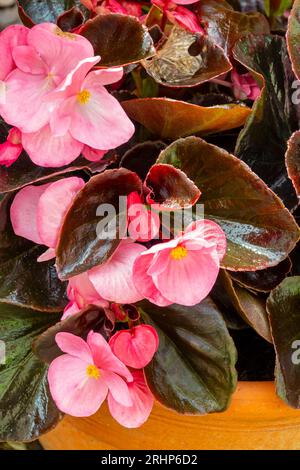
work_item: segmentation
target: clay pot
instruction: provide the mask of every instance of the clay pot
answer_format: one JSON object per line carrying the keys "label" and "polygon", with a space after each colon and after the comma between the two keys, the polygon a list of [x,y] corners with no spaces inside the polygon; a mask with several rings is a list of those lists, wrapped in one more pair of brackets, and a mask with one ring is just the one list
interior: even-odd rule
{"label": "clay pot", "polygon": [[109,450],[113,449],[126,450],[176,449],[180,450],[197,449],[201,450],[240,449],[244,450],[253,449],[285,449],[293,450],[300,449],[300,412],[290,408],[277,397],[272,382],[240,382],[234,395],[230,407],[227,412],[204,416],[191,416],[181,415],[156,404],[147,423],[138,429],[127,429],[122,427],[112,419],[105,405],[95,416],[87,418],[79,418],[65,417],[55,430],[43,436],[40,440],[45,449],[52,450]]}

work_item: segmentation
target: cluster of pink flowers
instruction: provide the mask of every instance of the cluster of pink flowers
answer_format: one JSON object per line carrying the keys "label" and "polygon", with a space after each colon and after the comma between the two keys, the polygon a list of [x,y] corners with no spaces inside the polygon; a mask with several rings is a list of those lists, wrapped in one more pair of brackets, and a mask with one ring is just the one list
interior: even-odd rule
{"label": "cluster of pink flowers", "polygon": [[20,154],[21,144],[33,162],[40,166],[49,167],[57,167],[69,164],[82,153],[89,160],[100,160],[107,151],[127,142],[134,132],[134,127],[116,99],[110,95],[104,86],[119,81],[124,73],[122,68],[91,70],[100,62],[100,56],[94,56],[93,47],[89,41],[80,35],[62,32],[55,24],[46,23],[36,25],[31,29],[17,25],[9,27],[0,34],[0,52],[2,58],[0,66],[0,113],[6,122],[17,129],[9,138],[4,148],[0,149],[0,163],[11,165]]}
{"label": "cluster of pink flowers", "polygon": [[51,393],[58,407],[64,412],[73,416],[82,417],[89,416],[95,413],[107,397],[108,407],[113,417],[122,425],[131,428],[138,427],[146,421],[152,409],[154,399],[146,384],[141,368],[149,363],[158,347],[158,339],[156,331],[151,326],[141,325],[119,332],[112,336],[108,344],[101,334],[90,331],[86,342],[81,338],[69,333],[58,333],[55,338],[60,349],[65,353],[54,360],[49,367],[48,377]]}
{"label": "cluster of pink flowers", "polygon": [[[201,220],[191,223],[183,234],[179,234],[172,240],[156,244],[147,250],[142,244],[129,237],[122,240],[111,258],[106,262],[72,278],[69,282],[69,290],[71,305],[67,306],[72,312],[80,310],[86,304],[107,301],[119,303],[134,303],[145,298],[158,305],[164,306],[176,303],[189,306],[197,304],[207,296],[216,281],[221,262],[226,250],[226,240],[222,229],[214,222],[207,220]],[[37,186],[27,186],[18,192],[11,206],[11,221],[16,234],[40,244],[46,245],[49,249],[39,258],[40,262],[55,256],[55,251],[62,222],[75,196],[84,187],[84,181],[77,177],[68,177],[55,182]],[[148,225],[148,217],[154,218],[145,208],[131,217],[129,203],[129,227],[136,222],[141,225],[146,217],[145,227],[150,227],[150,231],[142,235],[142,241],[152,240],[161,226],[157,215]],[[129,201],[138,199],[139,205],[143,206],[139,197],[135,192],[128,197]],[[135,229],[131,228],[131,234]]]}
{"label": "cluster of pink flowers", "polygon": [[[190,306],[200,303],[209,293],[215,283],[226,248],[225,234],[217,224],[208,220],[193,221],[184,232],[167,241],[157,241],[161,228],[160,216],[146,206],[139,192],[132,192],[127,199],[127,219],[128,237],[121,240],[117,249],[107,261],[69,279],[67,291],[69,299],[62,321],[92,304],[112,313],[114,324],[122,323],[127,328],[116,332],[108,342],[98,332],[90,331],[86,340],[71,334],[62,332],[56,335],[56,342],[63,353],[52,362],[49,369],[49,381],[51,393],[59,409],[73,416],[89,416],[97,411],[106,398],[112,416],[121,424],[128,427],[140,426],[150,414],[153,404],[153,397],[145,381],[143,370],[152,359],[158,347],[158,337],[154,327],[140,323],[139,314],[133,321],[124,312],[124,306],[146,299],[159,307],[175,303]],[[12,26],[3,31],[0,36],[0,114],[11,127],[6,141],[0,145],[0,164],[10,166],[19,158],[24,149],[35,164],[46,167],[59,167],[69,164],[81,154],[91,161],[100,160],[106,152],[128,141],[134,132],[134,127],[118,102],[106,89],[105,85],[119,82],[123,74],[123,68],[96,69],[101,57],[96,56],[89,41],[80,35],[62,32],[55,24],[43,23],[29,29],[23,26]],[[75,198],[85,185],[83,178],[72,176],[48,183],[23,187],[15,196],[10,208],[11,221],[14,233],[48,249],[36,261],[42,262],[55,258],[61,229],[65,217]],[[153,4],[162,10],[168,19],[192,31],[203,33],[196,16],[182,5],[193,3],[198,0],[153,0]],[[82,2],[96,14],[103,14],[103,9],[124,14],[142,15],[140,3],[111,0],[101,2],[87,0]],[[144,244],[155,240],[149,249]],[[154,201],[146,197],[148,206]]]}

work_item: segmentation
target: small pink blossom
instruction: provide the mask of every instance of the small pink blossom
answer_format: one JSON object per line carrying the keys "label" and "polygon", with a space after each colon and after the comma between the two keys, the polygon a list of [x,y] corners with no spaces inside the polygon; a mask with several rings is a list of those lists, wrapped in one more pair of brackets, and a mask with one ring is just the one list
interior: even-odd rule
{"label": "small pink blossom", "polygon": [[102,265],[94,267],[88,271],[88,276],[98,294],[103,298],[110,301],[122,304],[133,303],[143,299],[143,296],[136,288],[133,281],[133,266],[136,259],[145,249],[142,245],[135,243],[128,239],[124,239],[120,244],[110,259]]}
{"label": "small pink blossom", "polygon": [[197,17],[194,12],[180,5],[187,5],[195,3],[200,0],[151,0],[153,5],[162,10],[170,22],[177,24],[191,32],[203,34],[204,31],[199,22]]}
{"label": "small pink blossom", "polygon": [[0,32],[0,55],[1,59],[0,64],[0,105],[3,104],[4,105],[6,101],[6,86],[4,81],[7,77],[16,67],[13,56],[12,52],[14,47],[26,44],[27,40],[27,36],[29,29],[24,26],[18,25],[12,25]]}
{"label": "small pink blossom", "polygon": [[94,51],[90,42],[82,36],[71,33],[64,33],[55,24],[45,23],[34,26],[31,30],[25,29],[26,35],[21,44],[10,38],[9,46],[5,35],[1,44],[2,33],[0,37],[0,49],[9,50],[10,61],[0,70],[0,105],[0,113],[6,122],[21,130],[23,147],[35,164],[45,167],[55,167],[68,165],[82,153],[90,161],[99,161],[107,151],[128,141],[134,132],[134,127],[117,100],[106,90],[105,86],[120,81],[123,75],[123,68],[90,71],[100,60],[99,56],[94,57]]}
{"label": "small pink blossom", "polygon": [[146,367],[152,359],[158,348],[158,342],[159,344],[158,336],[155,329],[149,325],[139,325],[126,330],[120,330],[111,337],[109,343],[114,354],[126,365],[133,368],[138,369]]}
{"label": "small pink blossom", "polygon": [[254,79],[249,72],[244,74],[239,74],[234,68],[231,73],[231,78],[233,86],[233,92],[236,99],[245,100],[245,99],[256,100],[260,95],[260,89],[257,83]]}
{"label": "small pink blossom", "polygon": [[56,99],[59,104],[52,113],[50,124],[53,135],[63,137],[69,134],[76,140],[96,150],[105,151],[119,146],[128,141],[134,132],[135,128],[116,99],[106,90],[105,85],[117,82],[123,77],[123,68],[89,71],[98,63],[99,57],[82,60],[78,65],[67,77],[61,87],[49,95],[48,100]]}
{"label": "small pink blossom", "polygon": [[148,241],[154,239],[158,235],[160,227],[160,219],[158,214],[151,210],[148,210],[143,203],[142,199],[137,192],[132,192],[127,198],[127,205],[128,223],[129,221],[128,230],[129,236],[133,239],[137,241],[143,242]]}
{"label": "small pink blossom", "polygon": [[17,160],[22,152],[23,148],[21,138],[21,132],[16,128],[12,128],[9,132],[6,142],[0,144],[0,165],[5,165],[3,166],[9,167]]}
{"label": "small pink blossom", "polygon": [[58,345],[65,354],[58,357],[51,363],[48,373],[48,378],[51,394],[58,408],[69,415],[80,417],[90,416],[98,410],[107,396],[111,396],[115,402],[125,407],[133,407],[133,402],[126,381],[130,382],[134,379],[126,366],[113,354],[109,345],[100,334],[90,331],[86,342],[81,338],[69,333],[58,333],[55,338]]}
{"label": "small pink blossom", "polygon": [[153,303],[161,306],[165,306],[174,303],[190,306],[200,303],[208,295],[214,284],[218,275],[220,263],[226,251],[226,240],[224,232],[216,223],[207,220],[190,223],[185,233],[168,242],[158,244],[140,254],[134,264],[133,271],[133,279],[136,287],[141,294]]}
{"label": "small pink blossom", "polygon": [[5,78],[6,92],[6,98],[5,105],[0,105],[0,113],[7,123],[17,127],[23,132],[28,133],[35,132],[42,128],[50,121],[51,104],[43,99],[49,92],[54,90],[65,78],[68,73],[83,59],[93,56],[94,52],[91,43],[82,36],[62,32],[56,25],[49,23],[36,25],[28,31],[25,44],[12,47],[12,55],[16,68]]}
{"label": "small pink blossom", "polygon": [[111,13],[115,13],[140,17],[142,16],[142,7],[138,2],[121,0],[120,1],[114,0],[106,0],[102,1],[94,0],[81,0],[81,3],[87,7],[87,8],[95,13],[100,14]]}
{"label": "small pink blossom", "polygon": [[142,370],[135,370],[137,371],[132,371],[133,381],[128,384],[128,389],[132,402],[132,406],[126,407],[118,402],[110,393],[108,397],[108,405],[111,414],[118,423],[128,428],[136,428],[145,423],[149,416],[153,407],[154,402],[154,398],[147,385]]}
{"label": "small pink blossom", "polygon": [[11,206],[10,213],[11,222],[15,233],[36,243],[48,246],[47,256],[43,256],[39,260],[40,262],[55,256],[55,250],[58,240],[59,231],[65,216],[76,194],[81,190],[85,183],[81,178],[75,177],[68,177],[55,182],[37,186],[32,185],[21,189],[15,197]]}
{"label": "small pink blossom", "polygon": [[109,303],[100,296],[89,279],[87,271],[71,278],[68,283],[67,294],[70,301],[66,307],[62,319],[63,320],[85,308],[89,305],[94,305],[98,306],[102,308],[109,308]]}

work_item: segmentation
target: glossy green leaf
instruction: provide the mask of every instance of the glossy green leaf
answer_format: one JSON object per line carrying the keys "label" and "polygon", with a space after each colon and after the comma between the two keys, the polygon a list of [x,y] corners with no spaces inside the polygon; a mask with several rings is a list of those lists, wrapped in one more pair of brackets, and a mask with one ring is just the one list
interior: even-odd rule
{"label": "glossy green leaf", "polygon": [[63,13],[67,10],[74,6],[79,8],[86,13],[86,10],[83,6],[80,0],[18,0],[19,12],[20,17],[24,24],[29,27],[33,24],[48,22],[56,23],[57,18]]}
{"label": "glossy green leaf", "polygon": [[9,196],[5,196],[0,203],[0,302],[3,302],[47,312],[62,311],[67,303],[66,289],[66,285],[58,279],[57,273],[54,264],[54,260],[38,263],[37,259],[46,249],[46,247],[38,246],[21,237],[16,236],[13,231],[10,223],[9,214],[9,204],[11,199]]}
{"label": "glossy green leaf", "polygon": [[298,197],[300,197],[300,131],[296,131],[291,137],[288,142],[287,151],[285,157],[285,159],[288,175],[292,182]]}
{"label": "glossy green leaf", "polygon": [[147,382],[156,399],[166,406],[175,410],[180,413],[197,414],[204,414],[224,410],[228,407],[232,393],[235,389],[237,380],[235,368],[236,352],[233,342],[229,334],[222,316],[213,302],[208,298],[195,307],[189,307],[174,305],[164,308],[153,305],[146,301],[138,304],[144,322],[153,326],[159,335],[159,348],[152,361],[145,369]]}
{"label": "glossy green leaf", "polygon": [[196,134],[204,135],[236,128],[242,126],[252,110],[243,105],[230,104],[207,107],[199,106],[182,101],[165,98],[146,98],[144,99],[134,99],[127,101],[121,103],[129,117],[130,117],[141,124],[152,132],[157,137],[169,139],[175,139],[186,136]]}
{"label": "glossy green leaf", "polygon": [[266,309],[266,304],[265,300],[255,295],[233,282],[229,274],[224,270],[220,272],[219,278],[223,288],[227,293],[235,310],[239,313],[246,323],[247,323],[261,336],[268,341],[272,343],[269,321]]}
{"label": "glossy green leaf", "polygon": [[293,6],[292,10],[289,16],[287,35],[287,44],[290,57],[292,64],[293,70],[299,80],[300,78],[300,53],[299,49],[300,35],[300,0],[295,0]]}
{"label": "glossy green leaf", "polygon": [[198,85],[229,71],[232,67],[223,50],[211,41],[209,36],[193,34],[180,27],[174,27],[166,41],[153,58],[142,62],[148,74],[158,83],[170,87],[189,87]]}
{"label": "glossy green leaf", "polygon": [[[65,218],[60,234],[57,250],[56,265],[61,279],[66,279],[89,269],[106,261],[113,253],[118,246],[121,239],[125,234],[120,232],[120,226],[124,225],[125,210],[120,207],[119,196],[126,196],[135,191],[142,193],[142,182],[136,174],[124,168],[106,171],[93,177],[77,195]],[[107,230],[108,224],[111,229],[115,224],[116,232],[111,239],[107,237]],[[107,214],[107,207],[103,210],[102,204],[111,205],[115,208],[115,214]]]}
{"label": "glossy green leaf", "polygon": [[282,261],[294,247],[299,237],[299,228],[292,216],[279,199],[249,168],[246,164],[224,150],[195,137],[190,137],[177,140],[161,153],[158,162],[172,164],[183,171],[198,187],[202,193],[198,204],[203,204],[205,217],[213,220],[220,225],[226,234],[227,242],[227,253],[222,262],[223,267],[235,271],[254,271],[275,265]]}
{"label": "glossy green leaf", "polygon": [[282,282],[287,276],[291,269],[291,262],[290,258],[287,258],[277,265],[266,269],[250,272],[231,272],[230,274],[233,279],[239,283],[242,287],[246,287],[248,289],[260,292],[269,292]]}
{"label": "glossy green leaf", "polygon": [[288,177],[285,162],[285,154],[287,147],[287,142],[292,133],[300,127],[298,118],[300,109],[299,104],[294,104],[293,95],[294,91],[293,84],[295,79],[290,63],[284,38],[277,36],[254,36],[250,35],[237,43],[233,51],[234,57],[256,75],[264,85],[260,97],[254,105],[253,111],[239,137],[236,149],[236,155],[249,165],[253,171],[265,181],[268,185],[283,201],[289,209],[293,209],[299,204],[292,183]]}
{"label": "glossy green leaf", "polygon": [[267,301],[267,308],[269,313],[272,333],[277,357],[277,366],[276,370],[277,380],[277,387],[279,395],[291,406],[295,408],[300,408],[300,276],[294,276],[286,279],[277,287],[272,291]]}
{"label": "glossy green leaf", "polygon": [[200,192],[196,185],[181,171],[171,165],[157,164],[152,166],[145,180],[145,185],[150,191],[147,201],[169,210],[177,210],[191,207],[196,203],[200,196]]}
{"label": "glossy green leaf", "polygon": [[136,17],[116,14],[97,15],[94,19],[88,21],[80,30],[80,34],[87,38],[92,44],[94,48],[95,54],[101,57],[100,65],[103,67],[110,67],[127,65],[127,64],[139,62],[143,59],[153,56],[155,52],[153,41],[147,29]]}
{"label": "glossy green leaf", "polygon": [[150,169],[155,163],[160,153],[166,146],[162,141],[148,141],[139,143],[130,148],[123,156],[119,165],[132,171],[137,173],[139,177],[143,180],[145,179]]}
{"label": "glossy green leaf", "polygon": [[59,318],[57,314],[49,314],[38,312],[34,310],[20,308],[12,305],[0,304],[0,340],[4,342],[6,353],[6,363],[0,366],[0,441],[27,441],[36,439],[42,434],[52,429],[57,423],[61,416],[50,396],[47,381],[47,367],[36,358],[31,349],[32,341],[47,328],[56,323]]}
{"label": "glossy green leaf", "polygon": [[210,39],[214,40],[228,55],[238,39],[251,33],[257,35],[266,34],[270,33],[270,29],[269,24],[264,15],[258,12],[241,12],[228,8],[228,4],[221,0],[202,0],[197,7],[198,15],[204,23],[207,34]]}

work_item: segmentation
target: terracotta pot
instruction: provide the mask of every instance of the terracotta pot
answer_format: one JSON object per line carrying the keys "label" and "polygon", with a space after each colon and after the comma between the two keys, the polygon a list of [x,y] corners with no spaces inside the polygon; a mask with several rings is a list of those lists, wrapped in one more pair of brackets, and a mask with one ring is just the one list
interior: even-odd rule
{"label": "terracotta pot", "polygon": [[229,409],[223,413],[204,416],[187,416],[181,415],[156,404],[150,417],[146,424],[138,429],[127,429],[122,427],[112,419],[105,405],[96,415],[89,418],[77,418],[67,417],[51,432],[43,436],[40,440],[45,449],[52,450],[135,450],[139,449],[148,450],[155,449],[180,450],[197,449],[201,450],[240,449],[244,450],[253,449],[284,449],[295,450],[300,449],[300,411],[289,408],[276,396],[273,382],[240,382]]}

